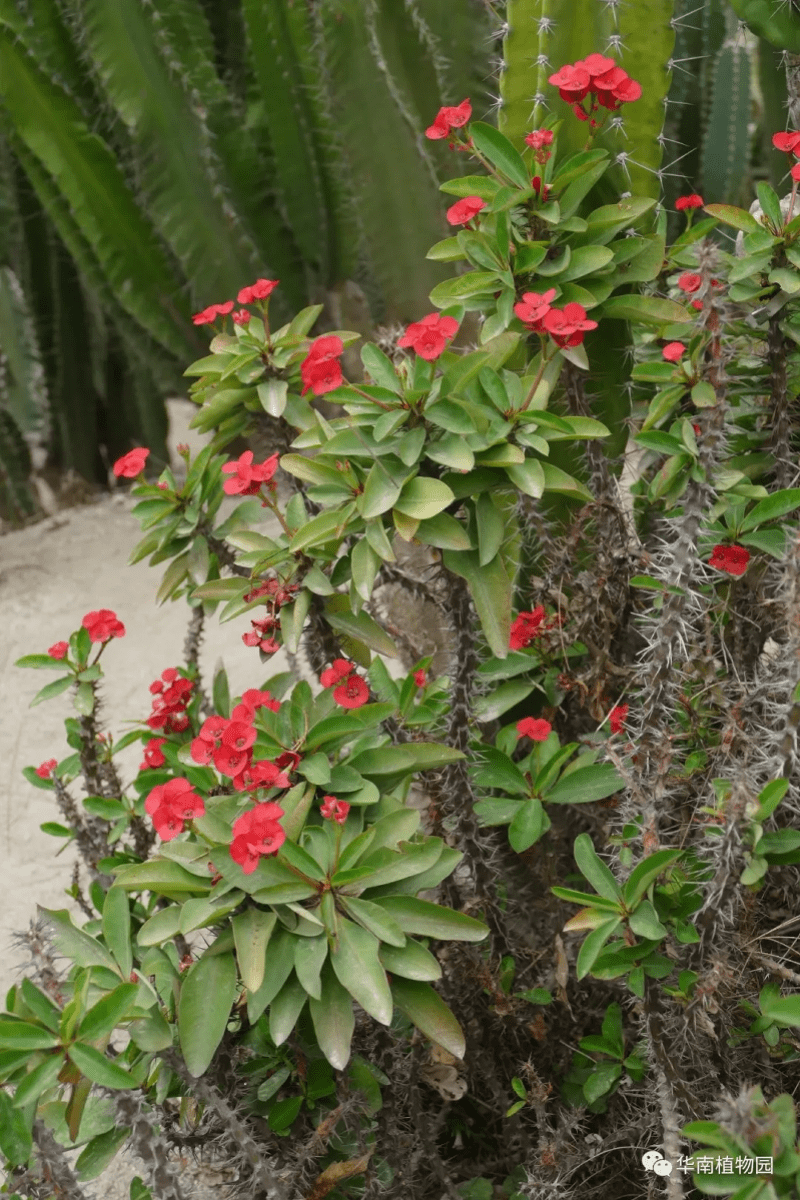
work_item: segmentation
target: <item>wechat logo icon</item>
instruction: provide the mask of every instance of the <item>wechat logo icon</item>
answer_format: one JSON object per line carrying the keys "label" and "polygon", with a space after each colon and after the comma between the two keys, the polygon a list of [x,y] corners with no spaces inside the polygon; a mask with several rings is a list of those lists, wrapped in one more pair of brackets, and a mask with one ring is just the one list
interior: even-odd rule
{"label": "wechat logo icon", "polygon": [[646,1171],[655,1173],[660,1176],[667,1176],[671,1174],[673,1166],[670,1160],[665,1159],[659,1151],[655,1150],[649,1150],[642,1157],[642,1163]]}

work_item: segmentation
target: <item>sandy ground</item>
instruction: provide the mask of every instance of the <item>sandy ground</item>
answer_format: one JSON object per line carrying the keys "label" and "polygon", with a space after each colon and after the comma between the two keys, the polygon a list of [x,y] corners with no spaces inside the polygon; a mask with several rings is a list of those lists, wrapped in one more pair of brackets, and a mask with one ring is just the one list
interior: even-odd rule
{"label": "sandy ground", "polygon": [[[13,945],[12,934],[27,928],[38,906],[72,911],[79,925],[85,919],[65,891],[70,885],[76,855],[70,846],[57,857],[60,841],[40,831],[42,822],[61,820],[51,793],[33,788],[20,774],[23,767],[70,754],[62,721],[74,713],[66,695],[30,709],[30,701],[40,688],[57,677],[53,672],[14,668],[14,662],[24,654],[41,653],[79,627],[85,612],[101,608],[113,609],[126,626],[126,637],[114,640],[104,653],[103,718],[115,737],[150,714],[149,684],[167,667],[180,664],[188,610],[183,600],[157,607],[155,598],[163,568],[150,568],[146,561],[128,567],[128,557],[141,534],[137,520],[130,515],[133,499],[123,491],[94,504],[66,510],[38,524],[0,537],[0,797],[0,833],[4,892],[0,909],[0,998],[15,980],[25,956]],[[257,651],[244,646],[240,636],[247,627],[241,619],[220,626],[215,617],[209,621],[201,653],[200,667],[209,683],[216,661],[223,659],[234,696],[248,687],[261,686],[268,675],[287,670],[286,659],[278,653],[269,665],[262,665]],[[111,1172],[86,1189],[108,1200],[128,1194],[129,1166],[116,1159]],[[186,431],[193,406],[178,402],[171,404],[171,445],[187,440],[197,452],[198,440]],[[123,780],[131,780],[141,759],[141,747],[132,746],[120,756]],[[83,796],[78,780],[72,794]]]}

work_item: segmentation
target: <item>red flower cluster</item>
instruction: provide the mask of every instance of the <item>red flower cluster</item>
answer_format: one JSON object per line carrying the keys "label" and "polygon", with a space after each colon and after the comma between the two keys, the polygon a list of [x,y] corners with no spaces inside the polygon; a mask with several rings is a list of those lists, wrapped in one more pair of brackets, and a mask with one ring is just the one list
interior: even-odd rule
{"label": "red flower cluster", "polygon": [[615,706],[611,711],[608,719],[612,735],[621,733],[629,711],[629,705],[623,704],[624,705]]}
{"label": "red flower cluster", "polygon": [[[222,490],[229,495],[257,496],[260,492],[262,485],[271,481],[277,469],[279,455],[277,451],[261,464],[253,464],[254,455],[252,450],[247,450],[236,460],[225,463],[221,468],[223,473],[233,476],[226,480]],[[276,485],[272,484],[270,490],[274,490]]]}
{"label": "red flower cluster", "polygon": [[277,854],[286,839],[286,834],[278,822],[284,814],[284,810],[275,802],[264,802],[240,816],[232,825],[233,839],[230,849],[231,858],[241,866],[244,873],[251,874],[256,870],[261,857]]}
{"label": "red flower cluster", "polygon": [[525,139],[525,143],[535,151],[534,159],[540,165],[544,165],[552,155],[552,152],[546,148],[553,144],[554,135],[552,130],[535,130],[528,134]]}
{"label": "red flower cluster", "polygon": [[323,688],[334,687],[333,700],[342,707],[352,709],[362,707],[369,699],[369,689],[364,680],[354,673],[356,669],[355,664],[343,659],[336,659],[331,667],[323,671],[320,678]]}
{"label": "red flower cluster", "polygon": [[282,755],[274,762],[267,760],[252,761],[252,748],[258,735],[253,723],[256,709],[263,706],[277,712],[280,704],[270,696],[269,692],[260,692],[253,689],[243,694],[242,703],[234,708],[230,719],[215,715],[207,718],[191,745],[191,756],[194,762],[204,765],[213,764],[218,772],[233,779],[233,786],[239,791],[269,787],[287,788],[291,785],[285,769],[294,770],[299,760],[293,753]]}
{"label": "red flower cluster", "polygon": [[92,644],[100,641],[104,643],[113,637],[125,637],[125,627],[117,618],[116,614],[111,610],[102,609],[88,613],[82,618],[82,626],[88,630]]}
{"label": "red flower cluster", "polygon": [[793,131],[789,132],[780,132],[773,135],[772,140],[773,146],[780,151],[792,155],[797,158],[800,158],[800,132]]}
{"label": "red flower cluster", "polygon": [[541,605],[536,607],[533,611],[520,613],[511,626],[509,647],[513,650],[519,650],[528,646],[531,641],[540,636],[543,631],[542,626],[545,616],[545,609]]}
{"label": "red flower cluster", "polygon": [[427,682],[426,672],[422,669],[415,672],[413,678],[417,687],[424,687]]}
{"label": "red flower cluster", "polygon": [[747,549],[738,545],[728,546],[719,544],[714,546],[712,555],[709,561],[709,565],[734,576],[741,576],[745,572],[751,556]]}
{"label": "red flower cluster", "polygon": [[184,822],[205,815],[205,807],[203,799],[193,792],[191,785],[187,779],[180,777],[152,789],[145,802],[145,810],[153,819],[153,824],[162,841],[169,841],[183,832]]}
{"label": "red flower cluster", "polygon": [[261,278],[257,280],[254,284],[240,290],[237,296],[237,301],[241,304],[251,304],[259,300],[263,300],[267,299],[278,285],[280,281]]}
{"label": "red flower cluster", "polygon": [[455,335],[458,329],[458,322],[454,318],[431,312],[419,321],[409,324],[404,335],[396,343],[401,347],[412,347],[419,356],[428,361],[433,361],[441,355],[445,348],[447,341]]}
{"label": "red flower cluster", "polygon": [[551,302],[557,292],[552,287],[543,294],[529,292],[523,293],[523,300],[514,305],[514,312],[531,331],[540,334],[548,333],[558,347],[573,347],[583,342],[583,333],[597,327],[597,322],[586,319],[586,310],[577,302],[570,302],[561,310],[551,307]]}
{"label": "red flower cluster", "polygon": [[193,322],[196,326],[213,323],[218,315],[224,316],[231,312],[235,303],[231,300],[217,305],[212,305],[198,313],[194,314],[192,318]]}
{"label": "red flower cluster", "polygon": [[345,382],[339,360],[344,348],[342,340],[336,336],[323,336],[313,341],[307,355],[300,367],[303,385],[302,396],[310,389],[315,396],[322,395],[339,387]]}
{"label": "red flower cluster", "polygon": [[704,201],[701,195],[695,193],[689,195],[680,197],[676,199],[675,206],[676,211],[681,211],[704,207]]}
{"label": "red flower cluster", "polygon": [[152,729],[162,731],[166,734],[185,731],[188,727],[189,721],[186,711],[194,685],[192,681],[180,676],[176,668],[167,668],[162,673],[160,678],[151,683],[149,690],[153,697],[151,714],[146,723]]}
{"label": "red flower cluster", "polygon": [[52,659],[61,660],[66,657],[69,649],[69,643],[65,641],[61,641],[54,644],[48,649],[47,653]]}
{"label": "red flower cluster", "polygon": [[524,737],[527,737],[534,741],[541,742],[546,741],[552,730],[552,725],[547,721],[543,719],[525,718],[517,723],[518,740]]}
{"label": "red flower cluster", "polygon": [[616,64],[614,60],[594,52],[585,59],[563,67],[549,78],[549,83],[559,88],[559,97],[573,105],[573,112],[582,120],[588,120],[588,115],[580,104],[589,93],[593,96],[592,113],[600,106],[612,111],[618,109],[622,103],[638,100],[642,93],[641,85],[630,78],[624,70]]}
{"label": "red flower cluster", "polygon": [[274,654],[280,647],[280,643],[272,634],[280,631],[280,618],[268,614],[263,619],[251,620],[252,630],[242,635],[242,642],[249,647],[258,647],[264,654]]}
{"label": "red flower cluster", "polygon": [[140,764],[139,770],[142,770],[161,767],[165,765],[166,759],[160,747],[167,742],[167,738],[151,738],[148,742],[144,750],[144,759]]}
{"label": "red flower cluster", "polygon": [[149,449],[140,447],[132,450],[115,462],[112,469],[115,477],[135,478],[143,471],[146,460],[150,453]]}
{"label": "red flower cluster", "polygon": [[449,137],[452,128],[460,128],[467,124],[472,114],[470,99],[465,99],[458,107],[441,107],[432,125],[426,129],[426,137],[432,140],[439,140]]}
{"label": "red flower cluster", "polygon": [[57,759],[51,759],[43,762],[35,770],[35,774],[42,779],[49,779],[54,769],[57,765]]}
{"label": "red flower cluster", "polygon": [[350,804],[333,796],[326,795],[320,810],[323,818],[331,819],[341,826],[345,823],[350,808]]}
{"label": "red flower cluster", "polygon": [[668,362],[676,363],[681,359],[687,347],[681,342],[676,341],[668,343],[662,350],[662,356]]}
{"label": "red flower cluster", "polygon": [[485,201],[478,196],[468,196],[458,201],[448,209],[446,214],[448,222],[453,225],[468,224],[485,206]]}
{"label": "red flower cluster", "polygon": [[683,291],[688,294],[692,294],[697,291],[702,285],[702,277],[699,273],[685,272],[679,277],[677,286]]}
{"label": "red flower cluster", "polygon": [[242,308],[233,312],[232,317],[234,324],[243,326],[249,324],[252,314],[246,309]]}

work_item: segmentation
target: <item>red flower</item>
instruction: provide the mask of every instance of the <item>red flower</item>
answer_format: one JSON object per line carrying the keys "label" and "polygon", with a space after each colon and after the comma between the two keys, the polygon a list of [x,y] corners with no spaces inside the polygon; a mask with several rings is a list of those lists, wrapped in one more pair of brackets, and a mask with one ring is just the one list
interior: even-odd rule
{"label": "red flower", "polygon": [[143,471],[145,462],[150,453],[148,448],[136,448],[120,458],[113,465],[113,473],[116,477],[135,478]]}
{"label": "red flower", "polygon": [[338,684],[355,670],[355,664],[343,659],[336,659],[331,667],[324,670],[320,677],[320,681],[323,687],[327,688]]}
{"label": "red flower", "polygon": [[695,193],[677,198],[675,204],[676,211],[690,210],[704,206],[704,201],[701,195]]}
{"label": "red flower", "polygon": [[534,741],[545,741],[548,737],[552,730],[552,726],[548,721],[541,719],[525,718],[517,723],[518,740],[523,737],[527,737]]}
{"label": "red flower", "polygon": [[224,492],[229,495],[258,495],[264,483],[271,481],[277,469],[279,455],[277,451],[261,464],[253,464],[253,450],[246,450],[238,460],[225,463],[222,467],[222,473],[233,475],[223,485]]}
{"label": "red flower", "polygon": [[559,71],[549,77],[548,82],[552,85],[558,87],[561,99],[571,103],[581,102],[589,92],[591,81],[589,71],[583,66],[579,64],[563,66]]}
{"label": "red flower", "polygon": [[703,309],[704,305],[702,300],[696,299],[691,302],[691,306],[695,309],[699,311]]}
{"label": "red flower", "polygon": [[151,714],[147,721],[148,726],[152,729],[162,730],[166,733],[181,732],[188,727],[188,718],[185,711],[190,699],[194,685],[191,681],[180,676],[175,668],[166,668],[159,679],[153,682],[149,689],[153,697]]}
{"label": "red flower", "polygon": [[608,718],[610,727],[612,734],[617,734],[621,732],[629,710],[629,705],[623,704],[624,705],[615,706],[611,711]]}
{"label": "red flower", "polygon": [[168,740],[165,738],[151,738],[148,742],[144,750],[144,760],[140,765],[139,769],[144,770],[150,768],[157,768],[163,766],[166,760],[160,748]]}
{"label": "red flower", "polygon": [[685,272],[679,277],[677,286],[685,292],[691,294],[699,290],[702,285],[702,278],[700,274],[689,272]]}
{"label": "red flower", "polygon": [[585,309],[579,304],[575,302],[566,304],[563,310],[552,309],[543,317],[543,326],[558,347],[573,347],[583,342],[583,333],[597,327],[597,322],[586,319]]}
{"label": "red flower", "polygon": [[350,804],[333,796],[325,796],[320,810],[323,818],[331,819],[341,826],[345,823],[350,808]]}
{"label": "red flower", "polygon": [[676,363],[681,359],[687,348],[682,342],[677,342],[671,342],[662,349],[662,354],[664,359],[669,362]]}
{"label": "red flower", "polygon": [[284,815],[284,810],[273,802],[264,802],[237,818],[233,825],[233,839],[230,849],[231,856],[242,868],[245,873],[250,874],[255,871],[260,857],[276,854],[286,839],[285,833],[277,821]]}
{"label": "red flower", "polygon": [[433,140],[444,139],[448,137],[452,128],[459,128],[468,123],[472,112],[470,100],[466,99],[458,107],[441,107],[433,123],[426,131],[426,137]]}
{"label": "red flower", "polygon": [[43,762],[35,770],[35,774],[42,779],[48,779],[57,765],[57,759],[51,759]]}
{"label": "red flower", "polygon": [[427,682],[426,672],[423,670],[419,670],[414,673],[414,681],[417,687],[424,687]]}
{"label": "red flower", "polygon": [[412,347],[420,357],[428,361],[433,361],[441,355],[448,340],[454,336],[458,329],[458,323],[454,318],[431,312],[418,322],[409,324],[404,335],[396,343],[401,347]]}
{"label": "red flower", "polygon": [[52,658],[58,660],[62,660],[68,652],[69,648],[69,643],[65,641],[60,641],[51,646],[46,653]]}
{"label": "red flower", "polygon": [[110,610],[104,609],[88,613],[83,617],[82,626],[88,630],[91,642],[105,642],[111,638],[125,636],[125,627],[117,618],[116,614]]}
{"label": "red flower", "polygon": [[796,182],[800,181],[800,164],[795,164],[790,171],[790,175],[792,179]]}
{"label": "red flower", "polygon": [[734,576],[740,576],[745,572],[751,556],[746,548],[738,546],[715,545],[708,565]]}
{"label": "red flower", "polygon": [[280,281],[261,278],[257,280],[254,284],[240,290],[236,298],[240,304],[250,304],[257,300],[267,299],[278,285]]}
{"label": "red flower", "polygon": [[262,691],[258,689],[248,689],[243,693],[242,700],[242,706],[245,706],[253,714],[259,707],[267,707],[270,711],[277,712],[280,708],[280,703],[277,699],[272,697],[269,691]]}
{"label": "red flower", "polygon": [[275,765],[282,770],[284,770],[288,773],[293,773],[299,765],[301,761],[301,756],[293,751],[285,751],[275,759]]}
{"label": "red flower", "polygon": [[549,185],[545,185],[542,190],[542,178],[538,175],[531,179],[531,185],[536,194],[537,198],[547,202],[549,191]]}
{"label": "red flower", "polygon": [[225,730],[222,737],[222,745],[238,750],[248,750],[256,741],[256,729],[250,724],[232,720]]}
{"label": "red flower", "polygon": [[184,830],[183,821],[205,815],[205,808],[203,799],[194,793],[188,779],[176,778],[152,789],[145,802],[145,811],[152,816],[154,826],[162,841],[171,840]]}
{"label": "red flower", "polygon": [[511,626],[509,646],[513,650],[519,650],[525,647],[542,632],[540,628],[545,616],[544,606],[537,606],[532,612],[520,613]]}
{"label": "red flower", "polygon": [[528,134],[525,139],[525,143],[532,148],[537,150],[552,144],[554,135],[552,130],[535,130]]}
{"label": "red flower", "polygon": [[291,785],[288,776],[279,765],[268,760],[259,760],[246,766],[241,775],[234,780],[236,786],[241,790],[253,790],[261,787],[272,788],[287,788]]}
{"label": "red flower", "polygon": [[214,765],[219,773],[233,778],[243,772],[245,768],[249,766],[251,761],[251,754],[249,750],[241,750],[234,747],[228,746],[223,743],[213,751],[213,757]]}
{"label": "red flower", "polygon": [[233,300],[216,305],[212,305],[198,313],[194,314],[192,319],[194,324],[198,326],[204,324],[213,323],[218,315],[226,315],[231,312],[234,306]]}
{"label": "red flower", "polygon": [[514,305],[514,311],[521,321],[529,327],[533,332],[540,333],[544,332],[543,319],[550,310],[550,302],[556,297],[556,288],[551,288],[542,294],[528,292],[524,293],[521,301]]}
{"label": "red flower", "polygon": [[449,208],[446,214],[448,222],[453,225],[465,224],[472,220],[485,206],[485,201],[478,196],[468,196],[458,201]]}
{"label": "red flower", "polygon": [[800,132],[793,131],[789,132],[780,132],[773,135],[772,140],[773,146],[780,151],[793,154],[797,157],[800,157]]}
{"label": "red flower", "polygon": [[232,317],[234,324],[243,326],[249,324],[252,314],[246,309],[240,309],[233,312]]}
{"label": "red flower", "polygon": [[301,394],[304,395],[308,390],[312,390],[314,395],[321,395],[336,389],[344,383],[339,357],[342,353],[344,348],[342,340],[335,335],[319,337],[310,346],[307,356],[300,366],[302,381],[304,385]]}
{"label": "red flower", "polygon": [[348,709],[354,709],[362,706],[369,701],[369,689],[366,683],[358,675],[352,674],[333,691],[333,699],[339,705]]}

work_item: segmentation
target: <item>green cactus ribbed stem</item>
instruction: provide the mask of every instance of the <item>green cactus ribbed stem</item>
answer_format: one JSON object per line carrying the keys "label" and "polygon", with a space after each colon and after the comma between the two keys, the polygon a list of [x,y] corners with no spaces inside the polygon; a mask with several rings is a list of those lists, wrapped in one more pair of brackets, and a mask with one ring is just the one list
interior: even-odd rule
{"label": "green cactus ribbed stem", "polygon": [[750,161],[748,124],[750,113],[750,64],[748,52],[738,37],[738,23],[730,10],[726,15],[726,38],[715,60],[713,79],[713,98],[703,143],[701,163],[701,182],[703,195],[719,202],[739,204],[744,202],[750,191],[742,164]]}

